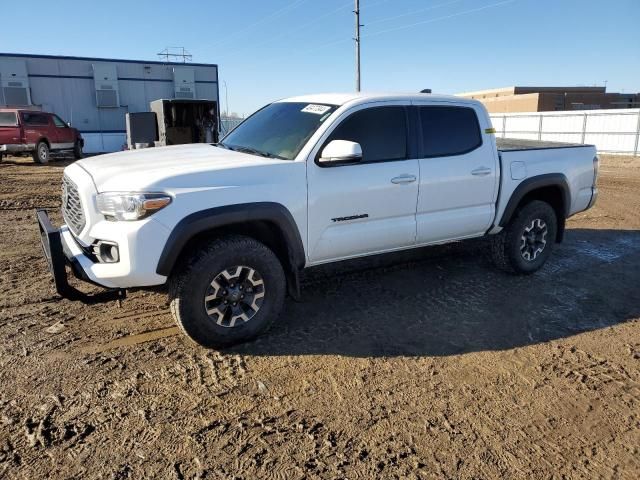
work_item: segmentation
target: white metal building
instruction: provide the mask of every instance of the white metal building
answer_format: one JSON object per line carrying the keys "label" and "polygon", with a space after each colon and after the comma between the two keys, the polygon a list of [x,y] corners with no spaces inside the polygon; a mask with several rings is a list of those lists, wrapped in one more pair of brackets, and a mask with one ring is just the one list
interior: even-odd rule
{"label": "white metal building", "polygon": [[120,150],[126,142],[125,113],[130,112],[147,112],[152,100],[179,98],[212,100],[219,102],[218,67],[214,64],[183,63],[42,55],[0,53],[0,106],[27,107],[55,113],[80,130],[85,141],[85,152],[106,152]]}

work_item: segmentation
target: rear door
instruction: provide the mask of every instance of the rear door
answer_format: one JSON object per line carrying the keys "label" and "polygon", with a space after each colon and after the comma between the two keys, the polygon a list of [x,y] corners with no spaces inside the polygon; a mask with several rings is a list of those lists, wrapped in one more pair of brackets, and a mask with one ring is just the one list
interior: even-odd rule
{"label": "rear door", "polygon": [[[308,187],[308,242],[310,263],[319,263],[406,247],[414,244],[416,226],[415,217],[419,171],[414,149],[409,142],[407,107],[400,102],[382,104],[369,104],[357,107],[343,114],[314,155],[307,163]],[[332,140],[347,140],[359,143],[363,151],[363,160],[356,164],[327,166],[320,164],[317,160],[323,147]]]}
{"label": "rear door", "polygon": [[17,144],[21,143],[20,134],[20,130],[17,113],[12,111],[8,111],[4,112],[0,111],[0,145],[11,144]]}
{"label": "rear door", "polygon": [[73,148],[75,139],[75,135],[73,129],[68,126],[61,118],[54,114],[50,114],[53,124],[53,128],[55,132],[56,144],[53,148],[64,149],[69,149]]}
{"label": "rear door", "polygon": [[21,112],[22,122],[27,145],[34,146],[42,139],[46,139],[50,144],[55,142],[55,133],[53,130],[53,126],[50,122],[49,116],[45,113],[37,112]]}
{"label": "rear door", "polygon": [[493,136],[484,130],[490,126],[481,125],[482,111],[469,104],[415,102],[417,109],[417,127],[420,144],[420,182],[417,209],[417,244],[423,244],[483,235],[491,224],[498,187],[498,161]]}

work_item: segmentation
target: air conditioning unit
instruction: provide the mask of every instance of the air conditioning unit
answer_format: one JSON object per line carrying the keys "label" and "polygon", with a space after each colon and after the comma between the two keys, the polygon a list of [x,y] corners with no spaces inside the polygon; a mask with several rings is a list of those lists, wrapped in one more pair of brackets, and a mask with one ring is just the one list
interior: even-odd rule
{"label": "air conditioning unit", "polygon": [[119,99],[119,93],[117,71],[116,66],[112,64],[93,64],[94,82],[96,94],[96,105],[100,108],[116,108],[120,106]]}
{"label": "air conditioning unit", "polygon": [[27,106],[31,105],[30,87],[26,64],[24,60],[5,58],[0,59],[0,88],[1,92],[0,99],[1,104],[9,106]]}
{"label": "air conditioning unit", "polygon": [[174,67],[173,71],[174,77],[174,97],[177,99],[196,99],[195,80],[195,73],[193,68],[187,67]]}

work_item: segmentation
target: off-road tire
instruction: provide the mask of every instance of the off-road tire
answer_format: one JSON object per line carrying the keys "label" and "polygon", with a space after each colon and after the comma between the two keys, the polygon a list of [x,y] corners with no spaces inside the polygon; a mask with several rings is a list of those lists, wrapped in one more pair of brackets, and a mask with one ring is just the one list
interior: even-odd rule
{"label": "off-road tire", "polygon": [[[249,237],[239,236],[226,236],[204,245],[191,255],[180,260],[184,264],[178,266],[177,271],[169,278],[169,296],[171,312],[179,328],[192,340],[200,345],[211,348],[222,348],[250,340],[267,331],[282,311],[286,290],[285,274],[277,256],[265,245]],[[263,282],[264,296],[257,312],[247,321],[238,320],[236,325],[232,327],[219,325],[206,311],[205,298],[213,282],[220,273],[237,266],[246,266],[258,272]]]}
{"label": "off-road tire", "polygon": [[74,159],[78,160],[83,158],[83,148],[81,142],[77,141],[76,141],[74,145],[73,153]]}
{"label": "off-road tire", "polygon": [[[516,274],[532,274],[541,268],[549,257],[556,241],[557,229],[557,216],[552,206],[543,201],[533,200],[518,209],[511,221],[500,233],[492,236],[491,241],[491,253],[494,264],[503,271]],[[545,238],[546,243],[543,248],[534,259],[526,260],[521,250],[523,243],[523,238],[526,234],[525,230],[538,221],[541,220],[540,225],[545,224],[547,232]]]}
{"label": "off-road tire", "polygon": [[49,147],[46,142],[40,140],[37,144],[35,149],[32,154],[34,161],[39,164],[48,164],[50,156],[50,152]]}

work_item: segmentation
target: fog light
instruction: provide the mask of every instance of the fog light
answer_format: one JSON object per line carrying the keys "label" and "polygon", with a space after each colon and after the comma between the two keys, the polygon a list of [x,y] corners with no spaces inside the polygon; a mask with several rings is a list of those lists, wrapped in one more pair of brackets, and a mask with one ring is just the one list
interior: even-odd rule
{"label": "fog light", "polygon": [[116,243],[100,241],[96,244],[94,251],[98,259],[101,263],[115,263],[119,261],[119,249]]}

